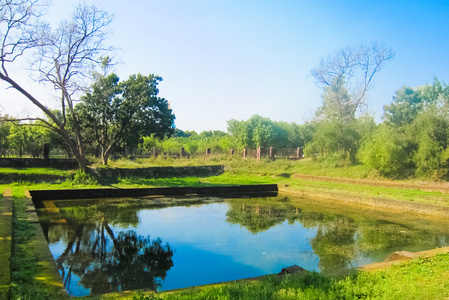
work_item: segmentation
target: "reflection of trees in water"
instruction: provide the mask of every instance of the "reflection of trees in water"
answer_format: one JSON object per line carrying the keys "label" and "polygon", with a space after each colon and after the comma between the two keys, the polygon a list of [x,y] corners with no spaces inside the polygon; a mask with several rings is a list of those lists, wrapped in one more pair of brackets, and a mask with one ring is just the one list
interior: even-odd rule
{"label": "reflection of trees in water", "polygon": [[324,217],[317,227],[317,233],[315,237],[311,239],[310,243],[315,253],[320,257],[319,266],[321,270],[325,271],[336,270],[344,268],[351,267],[351,259],[356,256],[355,233],[358,227],[356,223],[352,219],[338,215]]}
{"label": "reflection of trees in water", "polygon": [[160,239],[151,240],[149,236],[141,236],[132,230],[115,234],[108,223],[108,217],[116,216],[115,223],[124,227],[134,223],[137,219],[136,210],[132,210],[136,216],[132,216],[132,213],[120,211],[120,209],[109,209],[103,213],[96,207],[89,207],[90,210],[85,207],[77,207],[63,210],[64,216],[75,229],[75,234],[71,234],[65,250],[56,262],[62,274],[65,287],[69,288],[73,273],[81,279],[79,283],[87,289],[91,289],[91,294],[96,294],[143,288],[156,290],[160,280],[165,279],[166,273],[173,265],[172,257],[173,252],[168,244],[163,245]]}
{"label": "reflection of trees in water", "polygon": [[239,224],[252,233],[262,232],[287,220],[290,224],[297,222],[307,229],[316,228],[316,236],[309,241],[314,252],[320,258],[319,266],[322,271],[331,271],[351,267],[351,261],[355,259],[360,255],[370,257],[374,255],[387,255],[394,251],[403,250],[416,245],[425,245],[429,248],[443,246],[449,238],[441,237],[441,239],[423,230],[412,228],[402,224],[361,217],[355,219],[344,215],[319,212],[309,209],[305,210],[289,202],[288,197],[278,202],[267,202],[265,198],[259,199],[235,200],[229,202],[226,222],[233,224]]}
{"label": "reflection of trees in water", "polygon": [[274,226],[282,223],[288,219],[289,224],[293,224],[300,217],[300,210],[290,204],[266,203],[265,197],[259,199],[252,199],[249,201],[234,200],[229,203],[229,208],[226,214],[226,222],[233,224],[238,224],[244,227],[249,231],[254,234],[265,231]]}
{"label": "reflection of trees in water", "polygon": [[400,250],[404,250],[408,247],[415,245],[419,245],[421,251],[423,247],[430,249],[431,248],[445,246],[448,240],[449,240],[447,235],[436,236],[424,230],[418,230],[409,226],[383,220],[378,220],[366,219],[364,223],[357,232],[357,244],[360,250],[364,255],[368,256],[375,252],[380,251],[392,252]]}

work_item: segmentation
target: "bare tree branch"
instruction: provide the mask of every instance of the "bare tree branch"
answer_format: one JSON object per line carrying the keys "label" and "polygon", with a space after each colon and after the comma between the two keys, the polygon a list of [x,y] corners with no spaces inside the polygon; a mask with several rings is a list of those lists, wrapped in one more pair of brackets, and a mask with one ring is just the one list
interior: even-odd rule
{"label": "bare tree branch", "polygon": [[[354,117],[357,110],[366,105],[364,101],[367,93],[371,86],[375,75],[382,69],[386,62],[394,57],[394,52],[384,44],[374,42],[369,45],[361,45],[343,48],[321,60],[319,66],[311,70],[311,74],[314,78],[317,85],[324,88],[343,82],[349,96],[348,101],[342,101],[342,99],[335,99],[338,105],[340,112],[346,110],[346,114],[341,116],[341,122],[346,123]],[[349,111],[341,106],[352,107]],[[334,95],[338,96],[338,92]]]}

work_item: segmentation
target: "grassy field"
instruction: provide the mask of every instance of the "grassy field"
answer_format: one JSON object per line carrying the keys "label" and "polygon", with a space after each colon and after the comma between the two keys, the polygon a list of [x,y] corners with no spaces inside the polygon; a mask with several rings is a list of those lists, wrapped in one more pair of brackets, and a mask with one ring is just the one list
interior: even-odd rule
{"label": "grassy field", "polygon": [[[16,238],[16,252],[13,259],[13,282],[11,286],[15,299],[58,299],[63,297],[50,287],[35,280],[40,271],[34,258],[32,245],[33,231],[27,224],[25,215],[26,207],[24,196],[25,190],[40,189],[120,188],[175,186],[202,186],[276,183],[283,192],[299,193],[316,197],[337,199],[339,195],[360,199],[384,199],[410,203],[432,204],[443,209],[449,206],[449,195],[445,190],[447,182],[425,182],[412,178],[404,182],[418,188],[404,188],[335,182],[331,177],[344,178],[380,180],[386,182],[397,182],[381,176],[361,165],[334,168],[311,161],[266,160],[258,161],[251,159],[210,157],[198,159],[167,160],[153,159],[131,161],[125,160],[114,161],[111,166],[104,168],[134,168],[166,165],[175,166],[225,164],[225,173],[217,176],[201,177],[158,178],[122,177],[104,179],[76,172],[42,168],[15,169],[7,168],[0,169],[0,192],[7,188],[12,188],[16,207],[14,230]],[[135,296],[136,299],[336,299],[441,299],[448,296],[449,255],[440,255],[432,258],[415,260],[402,265],[371,273],[361,272],[341,277],[331,277],[314,273],[284,277],[270,276],[260,281],[235,283],[188,290],[178,292]],[[294,178],[292,174],[304,174],[326,176],[326,179],[306,180]],[[419,189],[425,185],[431,185],[436,187],[434,191]]]}

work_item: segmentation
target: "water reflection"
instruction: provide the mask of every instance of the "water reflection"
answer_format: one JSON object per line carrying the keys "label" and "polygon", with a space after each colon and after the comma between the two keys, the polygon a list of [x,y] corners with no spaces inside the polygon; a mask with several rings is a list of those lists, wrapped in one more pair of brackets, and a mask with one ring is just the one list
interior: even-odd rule
{"label": "water reflection", "polygon": [[77,284],[82,286],[86,289],[90,290],[90,294],[99,294],[144,288],[155,290],[161,285],[160,281],[165,279],[167,272],[173,265],[173,252],[168,243],[163,245],[162,240],[158,238],[151,240],[150,236],[142,236],[137,234],[135,230],[120,231],[117,235],[111,228],[111,224],[125,227],[138,225],[137,210],[130,210],[123,207],[108,207],[93,205],[88,207],[72,207],[61,210],[61,217],[67,221],[75,230],[61,232],[61,226],[52,227],[52,229],[48,234],[50,242],[58,240],[62,238],[65,242],[66,246],[62,254],[55,260],[60,272],[66,289],[70,291],[69,287],[72,283],[72,276],[76,275]]}
{"label": "water reflection", "polygon": [[215,198],[175,199],[142,199],[130,201],[70,202],[64,201],[54,202],[60,209],[59,213],[40,212],[41,222],[65,285],[70,294],[78,296],[136,289],[162,290],[236,279],[279,272],[282,267],[297,264],[307,269],[328,272],[384,260],[391,252],[400,250],[417,251],[448,245],[447,224],[413,218],[400,219],[398,214],[376,214],[359,210],[351,211],[333,206],[318,206],[315,202],[282,197],[239,199],[224,200]]}
{"label": "water reflection", "polygon": [[[420,230],[406,225],[376,219],[360,218],[356,221],[347,215],[327,213],[300,209],[297,203],[294,205],[287,196],[286,198],[280,198],[278,202],[268,202],[264,199],[238,200],[229,203],[226,221],[232,224],[239,224],[253,234],[263,232],[286,221],[290,224],[297,222],[305,228],[316,229],[316,236],[309,240],[313,251],[319,258],[318,266],[321,271],[330,272],[355,267],[353,260],[360,256],[366,258],[375,257],[381,254],[377,261],[384,260],[389,254],[395,251],[407,249],[411,251],[417,251],[447,245],[447,234],[436,236],[424,230]],[[318,207],[314,206],[314,210]]]}
{"label": "water reflection", "polygon": [[252,198],[254,199],[240,200],[236,200],[229,202],[229,209],[225,216],[227,216],[226,221],[231,224],[238,224],[244,227],[250,232],[255,234],[259,232],[265,231],[274,226],[282,223],[287,220],[289,224],[293,224],[297,220],[299,220],[300,210],[290,204],[282,203],[289,200],[288,198],[284,198],[277,202],[273,203],[266,203],[266,198]]}

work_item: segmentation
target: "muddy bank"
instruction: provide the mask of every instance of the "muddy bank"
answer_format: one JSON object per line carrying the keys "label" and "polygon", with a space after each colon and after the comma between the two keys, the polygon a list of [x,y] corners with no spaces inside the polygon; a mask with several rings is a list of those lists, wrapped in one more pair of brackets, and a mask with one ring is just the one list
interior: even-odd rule
{"label": "muddy bank", "polygon": [[385,210],[392,212],[405,213],[415,215],[424,215],[446,219],[449,218],[449,206],[445,206],[433,204],[421,203],[411,201],[391,199],[376,197],[357,195],[349,195],[344,193],[321,191],[313,191],[279,185],[279,192],[285,194],[289,194],[312,198],[319,200],[322,199],[326,201],[334,201],[338,206],[338,203],[344,203],[345,205],[362,206],[372,208],[378,210]]}
{"label": "muddy bank", "polygon": [[348,178],[333,177],[301,174],[293,174],[291,177],[295,179],[315,181],[342,183],[361,185],[371,186],[392,188],[405,189],[414,189],[426,191],[436,191],[444,193],[449,193],[449,183],[445,182],[401,182],[381,180],[354,179]]}

